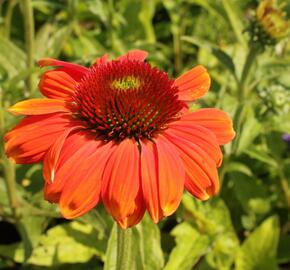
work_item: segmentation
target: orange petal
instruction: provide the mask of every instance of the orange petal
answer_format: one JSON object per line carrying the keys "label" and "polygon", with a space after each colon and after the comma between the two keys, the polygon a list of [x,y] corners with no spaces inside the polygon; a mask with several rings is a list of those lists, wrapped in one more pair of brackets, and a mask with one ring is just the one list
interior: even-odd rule
{"label": "orange petal", "polygon": [[27,100],[19,102],[14,105],[8,109],[8,111],[16,115],[38,115],[54,113],[59,112],[70,112],[69,108],[64,100],[48,99],[29,99],[31,100]]}
{"label": "orange petal", "polygon": [[75,125],[74,126],[66,128],[66,130],[59,136],[55,142],[46,154],[43,163],[43,176],[46,181],[53,182],[54,180],[55,172],[57,163],[59,160],[61,152],[67,138],[73,131],[81,128],[81,126]]}
{"label": "orange petal", "polygon": [[70,123],[68,119],[61,114],[52,114],[48,115],[29,116],[25,118],[13,129],[5,135],[4,139],[6,143],[5,146],[5,151],[8,157],[12,159],[17,163],[23,164],[34,163],[38,162],[42,160],[44,155],[48,150],[51,146],[64,131],[66,127]]}
{"label": "orange petal", "polygon": [[210,77],[206,69],[202,66],[196,66],[187,72],[176,79],[173,86],[177,86],[179,90],[179,98],[180,100],[189,101],[195,100],[201,97],[209,90],[210,84],[211,82]]}
{"label": "orange petal", "polygon": [[107,54],[102,55],[104,56],[99,57],[93,65],[93,66],[98,65],[102,65],[107,63],[108,61],[108,59],[109,55]]}
{"label": "orange petal", "polygon": [[[155,139],[155,144],[157,156],[158,164],[158,187],[160,208],[162,209],[163,216],[168,216],[174,213],[178,207],[183,193],[184,187],[185,174],[184,167],[183,163],[175,146],[171,143],[163,136],[159,136],[159,137]],[[152,171],[156,168],[151,168]]]}
{"label": "orange petal", "polygon": [[[93,137],[85,132],[76,132],[68,136],[62,145],[58,144],[53,148],[61,147],[60,151],[55,151],[57,155],[52,157],[51,153],[46,155],[44,159],[44,178],[46,182],[44,191],[45,199],[51,202],[58,202],[61,194],[66,183],[72,181],[75,175],[77,175],[80,169],[80,168],[84,167],[87,159],[89,157],[96,152],[100,145],[100,141],[98,141]],[[53,181],[51,181],[51,176],[54,175]],[[49,165],[53,163],[53,166]]]}
{"label": "orange petal", "polygon": [[139,163],[139,153],[138,148],[134,140],[130,139],[124,139],[116,148],[109,159],[105,168],[103,176],[102,197],[104,204],[106,208],[116,220],[121,220],[134,214],[136,210],[136,205],[138,202],[138,194],[140,186]]}
{"label": "orange petal", "polygon": [[102,182],[102,175],[107,161],[112,151],[112,144],[108,143],[107,145],[101,146],[91,155],[87,156],[83,156],[79,162],[75,164],[72,169],[75,173],[73,175],[66,183],[63,188],[63,192],[61,194],[59,203],[62,215],[66,218],[71,219],[83,215],[97,205],[100,199],[101,188]]}
{"label": "orange petal", "polygon": [[144,61],[148,55],[148,52],[147,52],[143,50],[132,50],[130,51],[124,55],[117,58],[116,60],[122,61],[125,60],[131,60],[140,61]]}
{"label": "orange petal", "polygon": [[141,189],[139,189],[138,194],[135,201],[135,209],[131,215],[127,216],[124,218],[117,220],[117,222],[122,229],[125,229],[133,226],[139,223],[143,217],[146,209],[144,201],[143,196]]}
{"label": "orange petal", "polygon": [[45,72],[41,77],[41,79],[39,83],[39,88],[42,94],[48,98],[69,100],[72,96],[75,91],[75,86],[76,88],[77,83],[72,77],[65,72],[60,70],[52,70]]}
{"label": "orange petal", "polygon": [[38,65],[41,67],[48,66],[52,66],[61,67],[56,70],[58,70],[63,71],[72,77],[74,80],[79,81],[80,81],[82,77],[86,74],[89,69],[83,66],[76,64],[58,60],[56,59],[48,58],[44,58],[38,61]]}
{"label": "orange petal", "polygon": [[141,176],[142,180],[141,180],[144,199],[145,203],[146,203],[146,207],[153,221],[156,223],[163,218],[163,214],[162,210],[160,206],[159,194],[158,167],[158,155],[156,151],[156,147],[154,145],[150,140],[146,142],[141,142]]}
{"label": "orange petal", "polygon": [[174,136],[183,138],[193,143],[197,146],[203,149],[208,155],[216,164],[217,166],[221,166],[223,155],[215,135],[209,130],[202,126],[200,126],[192,122],[188,121],[184,121],[180,120],[173,123],[169,125],[170,129],[168,129],[168,133],[174,134]]}
{"label": "orange petal", "polygon": [[178,134],[177,136],[172,128],[165,131],[165,135],[176,147],[182,159],[184,164],[187,177],[185,183],[186,189],[190,192],[196,197],[200,199],[206,199],[210,196],[218,192],[219,188],[219,183],[217,169],[215,160],[202,148],[193,141],[188,140],[186,137],[182,137]]}
{"label": "orange petal", "polygon": [[224,112],[218,109],[210,108],[206,109],[201,109],[197,111],[187,114],[182,117],[180,121],[182,121],[196,125],[202,126],[208,129],[214,133],[220,145],[225,144],[231,141],[235,136],[235,132],[233,129],[233,125],[232,121],[228,115]]}

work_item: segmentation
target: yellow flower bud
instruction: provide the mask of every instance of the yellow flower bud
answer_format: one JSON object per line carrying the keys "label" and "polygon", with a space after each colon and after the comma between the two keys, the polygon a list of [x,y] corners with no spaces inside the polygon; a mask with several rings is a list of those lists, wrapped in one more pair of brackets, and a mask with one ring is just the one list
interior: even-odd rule
{"label": "yellow flower bud", "polygon": [[282,38],[288,35],[289,33],[290,25],[288,20],[286,20],[286,13],[282,10],[283,6],[284,5],[277,6],[277,1],[275,0],[262,0],[259,5],[256,11],[257,20],[260,25],[261,25],[263,29],[269,36],[270,37],[277,40]]}

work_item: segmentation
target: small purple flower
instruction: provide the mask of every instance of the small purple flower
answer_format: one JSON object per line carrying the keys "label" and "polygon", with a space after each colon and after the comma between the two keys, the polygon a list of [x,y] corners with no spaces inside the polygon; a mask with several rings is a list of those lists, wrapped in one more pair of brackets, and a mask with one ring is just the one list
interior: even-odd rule
{"label": "small purple flower", "polygon": [[286,142],[290,143],[290,134],[283,134],[282,139]]}

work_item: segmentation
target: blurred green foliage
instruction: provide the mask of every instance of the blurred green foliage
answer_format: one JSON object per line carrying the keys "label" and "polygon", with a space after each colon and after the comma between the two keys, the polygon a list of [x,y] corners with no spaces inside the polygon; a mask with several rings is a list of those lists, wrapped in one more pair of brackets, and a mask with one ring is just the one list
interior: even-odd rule
{"label": "blurred green foliage", "polygon": [[[220,173],[222,188],[218,196],[203,203],[186,194],[177,213],[155,226],[146,215],[141,224],[132,229],[133,253],[132,269],[143,270],[213,270],[273,270],[290,268],[290,146],[281,139],[283,133],[290,133],[290,45],[288,37],[257,50],[253,44],[249,45],[252,17],[259,2],[254,0],[105,0],[55,0],[0,0],[0,58],[1,136],[20,120],[8,114],[6,108],[23,98],[39,96],[37,83],[40,70],[35,64],[40,57],[54,57],[86,65],[93,63],[96,58],[106,53],[114,57],[136,47],[150,51],[149,62],[177,76],[198,63],[207,67],[212,78],[212,88],[203,100],[192,105],[193,110],[199,107],[219,107],[233,116],[237,137],[232,143],[224,147],[224,161]],[[10,164],[1,150],[0,189],[0,269],[41,269],[70,270],[96,269],[116,270],[116,227],[101,205],[76,221],[66,221],[60,217],[56,207],[43,200],[41,165],[23,166]],[[284,9],[290,13],[290,5],[287,1]]]}

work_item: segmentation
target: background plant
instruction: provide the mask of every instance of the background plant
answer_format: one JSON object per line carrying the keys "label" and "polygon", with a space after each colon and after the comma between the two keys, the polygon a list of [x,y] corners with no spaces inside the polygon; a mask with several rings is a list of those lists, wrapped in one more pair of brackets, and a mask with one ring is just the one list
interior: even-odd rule
{"label": "background plant", "polygon": [[[192,104],[192,110],[200,106],[221,108],[232,115],[238,135],[232,144],[226,146],[223,166],[220,171],[222,190],[218,196],[206,202],[200,202],[186,194],[177,213],[155,226],[147,217],[139,226],[127,231],[133,238],[128,251],[128,269],[203,270],[220,269],[253,270],[289,269],[290,265],[290,165],[290,146],[282,138],[283,133],[290,133],[290,46],[288,33],[281,35],[271,29],[268,33],[259,22],[255,11],[260,1],[248,0],[117,0],[58,1],[40,0],[1,0],[0,5],[0,54],[1,136],[19,120],[7,113],[7,108],[19,100],[39,95],[37,88],[38,75],[42,72],[35,64],[40,57],[55,57],[83,64],[91,64],[99,56],[108,53],[113,57],[135,48],[145,49],[150,52],[149,61],[175,76],[199,63],[207,67],[212,77],[212,88],[202,102]],[[60,217],[57,208],[43,200],[42,187],[41,165],[16,166],[6,159],[1,146],[0,189],[0,269],[117,269],[116,258],[118,234],[112,221],[101,206],[83,217],[73,221],[66,221]],[[290,5],[286,4],[284,8],[286,14],[278,13],[279,19],[286,23]]]}

